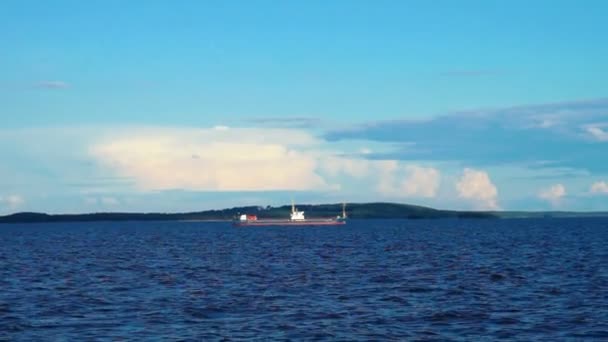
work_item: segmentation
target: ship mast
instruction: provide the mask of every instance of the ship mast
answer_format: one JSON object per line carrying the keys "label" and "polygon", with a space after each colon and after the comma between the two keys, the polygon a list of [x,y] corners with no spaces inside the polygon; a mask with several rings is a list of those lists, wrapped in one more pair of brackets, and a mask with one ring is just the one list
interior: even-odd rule
{"label": "ship mast", "polygon": [[342,218],[346,218],[345,203],[343,203],[342,210],[343,208],[342,213]]}

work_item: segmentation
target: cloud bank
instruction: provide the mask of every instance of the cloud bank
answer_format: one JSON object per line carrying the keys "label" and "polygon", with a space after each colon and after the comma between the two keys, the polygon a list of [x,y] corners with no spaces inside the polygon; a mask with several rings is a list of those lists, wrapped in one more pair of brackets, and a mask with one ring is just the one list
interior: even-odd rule
{"label": "cloud bank", "polygon": [[316,143],[316,139],[312,136],[300,131],[273,129],[257,130],[253,129],[221,127],[223,129],[156,129],[145,132],[115,135],[90,147],[90,153],[102,166],[111,170],[119,176],[132,178],[140,190],[149,191],[183,189],[198,191],[233,191],[318,190],[327,185],[316,172],[317,162],[314,154],[305,149]]}
{"label": "cloud bank", "polygon": [[[240,199],[288,198],[296,190],[305,198],[329,201],[371,201],[382,200],[407,202],[444,208],[459,207],[465,202],[467,208],[493,211],[507,205],[511,209],[542,209],[540,198],[555,205],[562,204],[569,188],[568,206],[580,198],[581,208],[605,208],[602,196],[589,196],[608,193],[606,182],[589,183],[588,178],[605,179],[608,167],[604,161],[608,146],[604,140],[606,129],[604,109],[608,109],[608,100],[590,101],[454,113],[426,120],[404,120],[374,123],[319,134],[321,128],[272,127],[272,120],[262,121],[267,127],[230,127],[221,125],[201,128],[127,125],[75,127],[45,127],[22,129],[0,130],[0,152],[5,158],[0,173],[6,181],[1,185],[8,193],[18,193],[28,198],[28,205],[36,205],[32,198],[43,189],[48,193],[75,193],[79,204],[104,208],[128,208],[130,196],[174,195],[177,200],[189,193],[235,196]],[[24,203],[4,196],[0,205],[17,207]],[[537,189],[546,184],[562,185],[531,194],[529,189]],[[230,202],[230,197],[222,197],[226,204]]]}
{"label": "cloud bank", "polygon": [[[438,160],[456,162],[477,167],[497,166],[506,164],[531,165],[538,167],[566,167],[587,170],[595,172],[608,172],[608,164],[603,161],[608,153],[608,133],[604,128],[608,110],[608,98],[584,101],[522,106],[505,108],[456,112],[424,120],[399,120],[370,122],[364,125],[347,129],[339,129],[326,133],[325,138],[333,142],[339,141],[370,140],[394,145],[394,150],[381,154],[376,154],[375,158],[405,160]],[[545,166],[537,165],[538,161],[550,161]]]}

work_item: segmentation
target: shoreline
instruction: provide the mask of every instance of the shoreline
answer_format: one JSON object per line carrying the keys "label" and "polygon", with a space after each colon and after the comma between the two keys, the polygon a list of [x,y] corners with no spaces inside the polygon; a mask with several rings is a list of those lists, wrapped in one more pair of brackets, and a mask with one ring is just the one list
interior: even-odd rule
{"label": "shoreline", "polygon": [[[166,221],[189,222],[230,222],[241,214],[254,214],[260,219],[283,219],[289,217],[291,210],[290,204],[277,207],[248,206],[195,212],[175,213],[139,213],[117,212],[71,214],[50,214],[35,212],[26,212],[16,213],[0,217],[0,223],[42,223],[65,222],[93,222],[110,221],[114,222],[137,221]],[[515,219],[538,218],[578,218],[583,217],[608,218],[608,212],[604,211],[590,212],[544,211],[470,211],[444,210],[408,204],[384,202],[374,202],[372,203],[346,203],[346,212],[349,219]],[[307,204],[299,205],[298,208],[304,211],[309,218],[321,218],[332,217],[342,212],[342,203],[338,204]]]}

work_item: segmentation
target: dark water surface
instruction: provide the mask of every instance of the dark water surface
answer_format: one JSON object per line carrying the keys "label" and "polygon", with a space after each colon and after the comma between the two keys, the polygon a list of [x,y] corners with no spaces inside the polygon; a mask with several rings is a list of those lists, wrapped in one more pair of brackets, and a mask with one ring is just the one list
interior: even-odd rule
{"label": "dark water surface", "polygon": [[306,340],[489,340],[608,340],[608,219],[537,219],[533,220],[420,220],[352,221],[344,227],[296,228],[232,228],[228,223],[156,222],[0,225],[0,340],[165,340],[277,339]]}

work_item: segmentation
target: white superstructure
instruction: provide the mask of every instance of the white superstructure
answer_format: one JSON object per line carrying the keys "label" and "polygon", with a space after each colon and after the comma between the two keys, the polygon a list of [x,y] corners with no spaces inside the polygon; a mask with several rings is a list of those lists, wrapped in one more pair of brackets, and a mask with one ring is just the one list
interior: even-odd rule
{"label": "white superstructure", "polygon": [[295,207],[295,205],[292,200],[292,211],[290,217],[291,220],[294,221],[301,221],[305,220],[304,211],[298,211]]}

